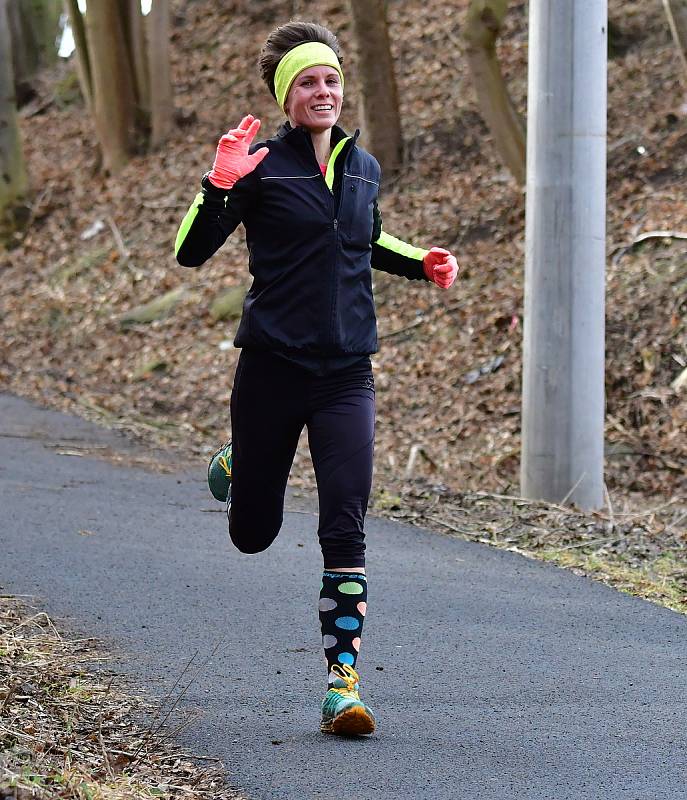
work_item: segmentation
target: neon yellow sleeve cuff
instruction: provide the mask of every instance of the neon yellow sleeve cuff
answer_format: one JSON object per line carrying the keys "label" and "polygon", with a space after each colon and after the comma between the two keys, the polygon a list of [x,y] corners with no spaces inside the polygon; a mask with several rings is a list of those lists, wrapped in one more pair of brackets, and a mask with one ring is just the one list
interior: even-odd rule
{"label": "neon yellow sleeve cuff", "polygon": [[202,203],[204,198],[202,193],[199,192],[194,199],[194,200],[182,221],[177,234],[175,244],[175,256],[176,256],[186,237],[198,213],[198,208]]}
{"label": "neon yellow sleeve cuff", "polygon": [[421,248],[416,247],[404,242],[393,236],[382,231],[376,243],[380,246],[385,248],[402,256],[421,261],[429,251]]}

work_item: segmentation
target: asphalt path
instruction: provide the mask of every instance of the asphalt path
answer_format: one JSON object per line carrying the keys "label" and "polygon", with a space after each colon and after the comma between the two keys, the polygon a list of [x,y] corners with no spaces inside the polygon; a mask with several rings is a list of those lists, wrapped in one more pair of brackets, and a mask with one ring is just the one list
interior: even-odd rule
{"label": "asphalt path", "polygon": [[7,395],[0,395],[0,585],[5,592],[29,596],[71,630],[105,639],[118,654],[117,667],[161,698],[191,661],[187,676],[202,666],[181,704],[192,720],[178,738],[192,752],[222,758],[230,770],[230,781],[252,799],[320,798],[470,800],[566,800],[576,798],[650,800],[687,798],[687,618],[551,566],[517,555],[379,519],[367,518],[369,607],[359,664],[364,698],[378,714],[378,731],[371,737],[352,741],[319,734],[319,704],[326,685],[316,611],[321,567],[314,510],[287,511],[282,532],[270,550],[255,556],[241,555],[229,545],[224,517],[205,488],[203,465],[166,474],[112,462],[113,452],[131,458],[143,452],[121,435]]}

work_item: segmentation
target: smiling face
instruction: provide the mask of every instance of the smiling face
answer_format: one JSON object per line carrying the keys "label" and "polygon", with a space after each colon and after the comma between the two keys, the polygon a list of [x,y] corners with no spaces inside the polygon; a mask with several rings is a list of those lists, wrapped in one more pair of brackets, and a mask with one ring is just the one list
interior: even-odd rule
{"label": "smiling face", "polygon": [[314,66],[303,70],[295,79],[289,91],[285,105],[285,110],[293,127],[303,126],[315,133],[326,131],[336,123],[340,114],[343,100],[343,91],[338,73],[329,66]]}

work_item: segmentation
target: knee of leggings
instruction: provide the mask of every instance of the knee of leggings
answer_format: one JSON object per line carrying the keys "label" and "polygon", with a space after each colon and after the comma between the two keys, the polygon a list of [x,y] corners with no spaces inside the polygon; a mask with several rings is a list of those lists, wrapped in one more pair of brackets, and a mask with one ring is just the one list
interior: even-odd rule
{"label": "knee of leggings", "polygon": [[272,544],[278,533],[281,525],[267,527],[263,525],[249,525],[245,527],[237,525],[231,516],[229,519],[229,535],[232,542],[239,551],[246,554],[255,554],[264,551]]}

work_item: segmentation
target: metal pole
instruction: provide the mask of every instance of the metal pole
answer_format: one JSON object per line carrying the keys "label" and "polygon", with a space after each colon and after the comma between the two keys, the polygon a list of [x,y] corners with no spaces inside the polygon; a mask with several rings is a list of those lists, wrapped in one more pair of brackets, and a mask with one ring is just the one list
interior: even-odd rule
{"label": "metal pole", "polygon": [[522,496],[558,502],[568,501],[588,510],[603,505],[605,200],[607,13],[606,0],[530,0],[528,98],[526,239],[521,486]]}

